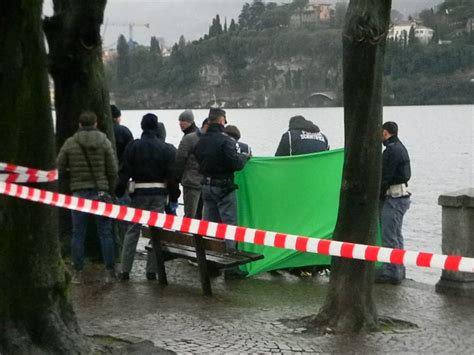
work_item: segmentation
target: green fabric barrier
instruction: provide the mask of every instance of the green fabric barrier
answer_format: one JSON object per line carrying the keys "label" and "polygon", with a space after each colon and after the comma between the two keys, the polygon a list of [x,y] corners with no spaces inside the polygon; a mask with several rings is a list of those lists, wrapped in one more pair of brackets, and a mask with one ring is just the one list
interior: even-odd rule
{"label": "green fabric barrier", "polygon": [[[288,157],[276,157],[252,158],[247,164],[244,170],[236,174],[236,182],[239,186],[238,195],[238,215],[239,225],[271,231],[327,239],[331,239],[337,220],[344,156],[344,149],[340,149],[320,153]],[[312,253],[305,253],[245,243],[239,243],[239,249],[264,254],[264,259],[246,265],[241,268],[248,271],[250,275],[277,269],[314,265],[330,265],[330,257]]]}

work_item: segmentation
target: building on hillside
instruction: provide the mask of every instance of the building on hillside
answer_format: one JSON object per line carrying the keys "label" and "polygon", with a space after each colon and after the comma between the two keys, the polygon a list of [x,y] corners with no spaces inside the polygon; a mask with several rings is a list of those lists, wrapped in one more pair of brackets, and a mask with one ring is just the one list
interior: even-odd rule
{"label": "building on hillside", "polygon": [[335,11],[331,4],[321,3],[317,0],[309,0],[308,4],[307,4],[300,10],[291,15],[290,22],[290,27],[298,27],[306,25],[329,25],[333,19],[335,15]]}
{"label": "building on hillside", "polygon": [[387,38],[390,40],[399,41],[406,41],[407,45],[409,41],[409,34],[412,27],[414,28],[414,34],[416,39],[422,44],[428,44],[432,39],[434,35],[434,30],[430,28],[423,26],[419,24],[414,21],[404,21],[399,23],[391,25],[388,34]]}

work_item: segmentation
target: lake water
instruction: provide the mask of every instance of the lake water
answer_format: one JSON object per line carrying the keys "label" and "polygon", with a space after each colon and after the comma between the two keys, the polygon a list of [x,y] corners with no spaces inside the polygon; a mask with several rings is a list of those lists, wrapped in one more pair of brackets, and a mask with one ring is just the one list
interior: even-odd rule
{"label": "lake water", "polygon": [[[406,214],[404,225],[405,248],[409,250],[441,253],[441,207],[436,203],[440,194],[474,186],[474,106],[413,106],[409,107],[385,107],[384,112],[384,121],[396,121],[399,125],[399,136],[409,151],[412,168],[412,177],[409,190],[413,193],[411,209]],[[332,148],[339,148],[344,146],[343,108],[294,108],[290,109],[227,109],[227,123],[238,126],[242,135],[241,140],[249,144],[252,148],[255,156],[270,156],[274,155],[281,136],[287,129],[289,118],[296,115],[302,115],[316,123],[327,136]],[[122,115],[123,123],[130,128],[136,138],[141,134],[140,119],[147,112],[152,112],[158,115],[160,121],[165,124],[167,131],[167,141],[177,146],[182,136],[177,119],[181,110],[149,110],[147,111],[124,111]],[[407,277],[424,283],[435,284],[438,280],[441,272],[437,270],[408,267]],[[208,110],[194,110],[194,114],[199,125],[207,115]]]}

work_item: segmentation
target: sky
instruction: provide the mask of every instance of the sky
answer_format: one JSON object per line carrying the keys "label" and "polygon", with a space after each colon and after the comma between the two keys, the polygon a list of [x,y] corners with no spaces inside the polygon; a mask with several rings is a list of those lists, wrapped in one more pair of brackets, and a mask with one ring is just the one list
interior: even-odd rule
{"label": "sky", "polygon": [[[171,46],[177,41],[182,33],[187,40],[195,40],[206,34],[214,16],[219,14],[223,22],[226,17],[229,23],[231,18],[237,19],[243,4],[252,0],[108,0],[104,18],[104,24],[102,28],[105,48],[115,48],[117,39],[120,34],[124,34],[128,40],[129,34],[129,23],[140,25],[133,28],[133,39],[141,44],[149,45],[151,35],[164,38],[167,46]],[[398,10],[407,16],[418,12],[423,9],[436,6],[442,0],[393,0],[393,8]],[[44,0],[44,12],[47,16],[52,14],[52,0]],[[342,0],[324,0],[323,3],[334,3]],[[291,2],[291,0],[282,1],[273,0],[278,3]],[[142,26],[149,23],[149,27]]]}

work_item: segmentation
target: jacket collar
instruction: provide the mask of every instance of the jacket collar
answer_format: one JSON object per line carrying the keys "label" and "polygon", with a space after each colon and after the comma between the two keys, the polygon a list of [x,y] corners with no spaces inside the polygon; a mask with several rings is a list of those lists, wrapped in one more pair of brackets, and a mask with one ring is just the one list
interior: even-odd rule
{"label": "jacket collar", "polygon": [[392,136],[383,142],[383,145],[386,146],[399,142],[401,141],[399,140],[398,136],[393,135],[395,136]]}
{"label": "jacket collar", "polygon": [[86,127],[80,127],[78,131],[80,132],[81,131],[96,131],[99,129],[97,128],[92,126],[88,126]]}
{"label": "jacket collar", "polygon": [[208,128],[207,133],[216,132],[224,132],[224,126],[220,125],[222,124],[213,123],[211,124],[210,124]]}
{"label": "jacket collar", "polygon": [[195,132],[197,129],[196,124],[193,122],[189,127],[181,131],[185,134],[183,135],[187,135],[187,134]]}
{"label": "jacket collar", "polygon": [[142,133],[141,138],[157,138],[157,131],[153,130],[145,129]]}

